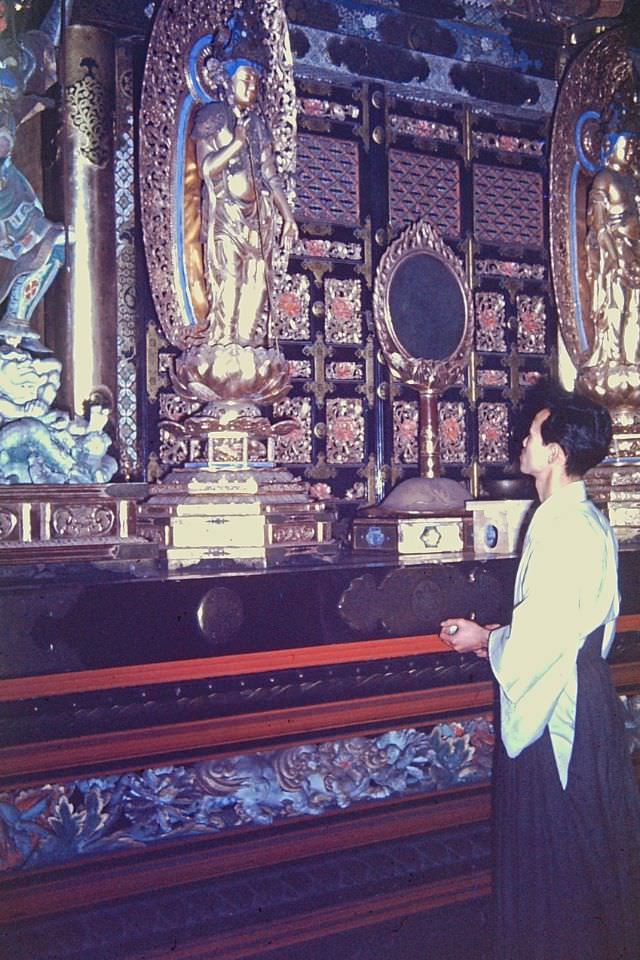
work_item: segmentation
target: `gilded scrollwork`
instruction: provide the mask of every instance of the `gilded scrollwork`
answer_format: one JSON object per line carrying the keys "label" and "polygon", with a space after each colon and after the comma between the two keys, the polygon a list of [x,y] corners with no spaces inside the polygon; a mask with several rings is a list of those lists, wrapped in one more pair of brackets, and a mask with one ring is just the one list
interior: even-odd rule
{"label": "gilded scrollwork", "polygon": [[544,354],[546,349],[546,310],[543,296],[527,295],[516,296],[517,326],[517,348],[520,353],[531,354]]}
{"label": "gilded scrollwork", "polygon": [[546,270],[543,264],[525,263],[514,261],[506,261],[494,259],[478,259],[475,264],[475,269],[478,275],[482,277],[486,276],[490,277],[495,276],[503,278],[518,280],[533,280],[544,281],[546,277]]}
{"label": "gilded scrollwork", "polygon": [[273,339],[292,340],[308,340],[310,336],[310,321],[309,317],[310,301],[310,285],[309,278],[302,274],[294,274],[284,278],[278,295],[275,311],[271,318],[270,334]]}
{"label": "gilded scrollwork", "polygon": [[363,365],[353,361],[339,361],[328,363],[326,367],[326,375],[329,380],[335,380],[339,381],[346,380],[362,380],[364,375]]}
{"label": "gilded scrollwork", "polygon": [[297,428],[284,436],[276,436],[275,441],[275,455],[278,462],[287,463],[310,463],[312,459],[312,423],[311,404],[308,398],[295,397],[297,398],[287,398],[277,403],[274,407],[274,416],[297,421]]}
{"label": "gilded scrollwork", "polygon": [[363,403],[361,399],[341,398],[327,400],[327,459],[329,463],[362,463],[365,453],[364,449],[365,427],[363,411]]}
{"label": "gilded scrollwork", "polygon": [[449,143],[458,143],[460,139],[460,134],[457,127],[436,122],[428,119],[409,117],[390,113],[389,120],[389,125],[393,135],[407,135],[422,139],[443,141]]}
{"label": "gilded scrollwork", "polygon": [[101,506],[84,506],[78,505],[71,507],[59,507],[53,510],[51,522],[51,527],[55,536],[60,538],[95,537],[105,537],[114,530],[116,523],[116,516],[113,508]]}
{"label": "gilded scrollwork", "polygon": [[300,101],[300,108],[303,114],[310,117],[326,117],[332,120],[343,122],[346,120],[356,121],[359,117],[361,112],[358,106],[351,104],[346,105],[325,99],[321,99],[309,97],[303,97]]}
{"label": "gilded scrollwork", "polygon": [[480,351],[506,353],[506,302],[504,294],[488,291],[483,291],[475,293],[476,339],[476,348]]}
{"label": "gilded scrollwork", "polygon": [[108,107],[109,97],[107,89],[96,72],[98,65],[92,60],[83,60],[82,65],[86,74],[78,80],[68,85],[65,90],[65,99],[71,124],[82,136],[80,151],[89,162],[98,167],[103,167],[109,159],[111,130],[109,123],[110,112]]}
{"label": "gilded scrollwork", "polygon": [[464,464],[467,459],[467,435],[464,404],[460,402],[443,402],[438,405],[439,427],[440,457],[444,463],[451,463]]}
{"label": "gilded scrollwork", "polygon": [[326,279],[324,284],[326,317],[325,322],[325,331],[326,339],[333,343],[360,344],[362,336],[361,282],[356,279],[347,279],[343,280],[331,277]]}
{"label": "gilded scrollwork", "polygon": [[527,156],[542,157],[544,154],[545,140],[535,140],[516,135],[478,131],[473,131],[472,136],[473,147],[497,152]]}
{"label": "gilded scrollwork", "polygon": [[487,402],[479,404],[478,411],[479,451],[479,462],[484,463],[506,463],[509,459],[509,418],[507,405],[503,403],[491,403]]}
{"label": "gilded scrollwork", "polygon": [[346,242],[313,238],[301,238],[293,252],[299,256],[318,259],[323,258],[340,261],[363,261],[363,249],[361,243]]}
{"label": "gilded scrollwork", "polygon": [[312,375],[312,368],[310,360],[290,359],[288,362],[289,372],[291,379],[311,379]]}

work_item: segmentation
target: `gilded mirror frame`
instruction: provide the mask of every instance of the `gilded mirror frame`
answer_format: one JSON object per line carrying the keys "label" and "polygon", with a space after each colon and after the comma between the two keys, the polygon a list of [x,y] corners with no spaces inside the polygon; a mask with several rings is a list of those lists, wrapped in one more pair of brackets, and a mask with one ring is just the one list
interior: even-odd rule
{"label": "gilded mirror frame", "polygon": [[[375,278],[373,303],[375,327],[386,362],[393,376],[418,391],[440,392],[457,383],[463,383],[473,340],[473,313],[472,296],[462,262],[442,239],[429,221],[422,219],[406,228],[389,246],[381,259]],[[463,331],[459,341],[449,355],[440,360],[414,356],[407,351],[395,329],[389,305],[391,286],[400,266],[417,253],[427,255],[446,267],[457,285],[464,311]]]}
{"label": "gilded mirror frame", "polygon": [[[373,298],[375,328],[385,360],[392,376],[419,392],[419,470],[421,476],[431,478],[439,476],[440,461],[439,454],[437,398],[439,394],[451,386],[464,383],[473,343],[473,303],[471,291],[462,262],[441,238],[428,219],[421,219],[408,227],[390,244],[382,257],[376,273]],[[389,303],[393,280],[402,264],[418,254],[428,256],[446,268],[455,284],[464,314],[461,337],[453,349],[445,358],[435,359],[414,356],[405,347],[394,326]]]}

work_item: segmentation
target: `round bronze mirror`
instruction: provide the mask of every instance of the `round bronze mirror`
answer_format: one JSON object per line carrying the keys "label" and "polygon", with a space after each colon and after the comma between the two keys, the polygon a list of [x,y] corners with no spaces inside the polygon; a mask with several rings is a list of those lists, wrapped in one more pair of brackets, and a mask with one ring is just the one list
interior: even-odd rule
{"label": "round bronze mirror", "polygon": [[472,345],[472,296],[461,261],[443,241],[428,221],[422,220],[409,226],[386,250],[379,264],[374,287],[374,319],[383,354],[392,375],[406,385],[417,390],[420,396],[419,435],[420,474],[427,477],[437,476],[439,468],[437,425],[437,395],[456,383],[463,383]]}
{"label": "round bronze mirror", "polygon": [[400,347],[410,356],[430,360],[445,360],[455,353],[465,333],[467,312],[465,298],[458,278],[441,258],[429,252],[416,251],[409,253],[399,261],[390,276],[387,295],[388,301],[388,312],[392,335]]}

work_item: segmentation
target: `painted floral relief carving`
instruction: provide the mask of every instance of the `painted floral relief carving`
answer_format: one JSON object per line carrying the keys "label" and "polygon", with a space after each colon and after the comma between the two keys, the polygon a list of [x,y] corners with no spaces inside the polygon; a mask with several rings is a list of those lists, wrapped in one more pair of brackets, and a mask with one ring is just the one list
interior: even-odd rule
{"label": "painted floral relief carving", "polygon": [[29,869],[181,837],[213,835],[247,825],[270,825],[295,817],[314,815],[389,798],[441,791],[489,780],[493,731],[488,719],[483,716],[458,722],[437,724],[428,731],[409,729],[390,731],[374,737],[356,737],[203,761],[190,765],[163,767],[11,791],[0,795],[0,854],[2,870]]}

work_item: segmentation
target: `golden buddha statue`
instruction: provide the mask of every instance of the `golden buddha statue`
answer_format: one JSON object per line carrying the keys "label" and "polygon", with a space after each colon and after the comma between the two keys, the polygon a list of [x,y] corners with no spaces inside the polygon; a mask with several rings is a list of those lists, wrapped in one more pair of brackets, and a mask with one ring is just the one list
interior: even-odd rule
{"label": "golden buddha statue", "polygon": [[[273,309],[274,289],[274,253],[279,243],[288,252],[297,239],[298,230],[282,184],[277,174],[271,133],[258,103],[261,67],[251,60],[239,58],[223,62],[222,71],[227,86],[227,98],[201,106],[195,116],[192,133],[196,148],[196,158],[202,180],[201,213],[204,272],[209,303],[207,342],[212,345],[260,346],[264,340],[268,312]],[[278,237],[277,214],[282,218],[282,228]]]}
{"label": "golden buddha statue", "polygon": [[[254,38],[243,36],[245,19],[234,13],[233,22],[203,55],[198,80],[207,98],[194,112],[187,152],[195,174],[186,181],[190,246],[187,257],[196,323],[183,353],[176,359],[170,378],[179,395],[204,405],[179,428],[202,437],[223,429],[249,434],[251,450],[262,452],[264,439],[273,430],[259,408],[280,400],[291,388],[287,359],[275,345],[265,345],[269,318],[276,306],[278,279],[299,233],[284,185],[277,171],[275,140],[260,98],[264,52]],[[191,227],[199,221],[199,234]]]}
{"label": "golden buddha statue", "polygon": [[626,131],[608,135],[603,169],[595,175],[588,196],[586,248],[591,317],[594,333],[593,347],[584,367],[638,364],[640,357],[640,337],[639,322],[640,300],[640,181],[637,152],[638,134]]}

